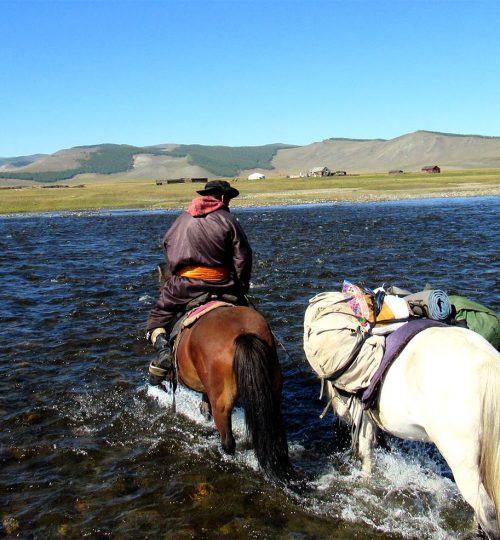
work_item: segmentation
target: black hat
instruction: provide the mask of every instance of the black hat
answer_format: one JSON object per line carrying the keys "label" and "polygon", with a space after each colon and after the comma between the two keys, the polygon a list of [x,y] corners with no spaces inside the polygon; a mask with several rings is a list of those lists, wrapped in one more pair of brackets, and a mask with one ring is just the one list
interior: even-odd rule
{"label": "black hat", "polygon": [[239,195],[239,191],[231,186],[228,181],[218,180],[209,181],[205,184],[205,188],[196,192],[202,196],[207,195],[226,195],[231,199],[236,197]]}

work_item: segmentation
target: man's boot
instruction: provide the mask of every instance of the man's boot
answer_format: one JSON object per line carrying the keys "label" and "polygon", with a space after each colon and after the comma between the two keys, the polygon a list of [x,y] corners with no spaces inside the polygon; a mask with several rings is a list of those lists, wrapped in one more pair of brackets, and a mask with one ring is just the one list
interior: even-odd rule
{"label": "man's boot", "polygon": [[159,333],[156,337],[153,345],[158,354],[157,358],[150,363],[149,370],[149,383],[152,385],[160,385],[166,378],[172,374],[173,370],[173,353],[168,339],[166,333]]}

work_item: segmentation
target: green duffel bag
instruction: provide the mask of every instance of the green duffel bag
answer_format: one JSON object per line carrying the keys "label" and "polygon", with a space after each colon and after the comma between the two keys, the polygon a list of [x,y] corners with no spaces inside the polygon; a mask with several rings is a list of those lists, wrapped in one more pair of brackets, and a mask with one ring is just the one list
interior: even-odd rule
{"label": "green duffel bag", "polygon": [[454,319],[458,322],[464,321],[468,328],[480,334],[494,346],[498,350],[500,350],[500,317],[491,310],[480,304],[462,296],[454,295],[449,295],[449,299],[453,309]]}

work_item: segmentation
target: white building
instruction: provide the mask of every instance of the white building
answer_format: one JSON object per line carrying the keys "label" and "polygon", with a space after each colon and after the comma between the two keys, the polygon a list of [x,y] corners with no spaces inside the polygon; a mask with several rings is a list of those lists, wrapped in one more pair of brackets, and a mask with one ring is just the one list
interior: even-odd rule
{"label": "white building", "polygon": [[248,177],[249,180],[258,180],[265,179],[265,175],[261,173],[256,172],[251,174]]}

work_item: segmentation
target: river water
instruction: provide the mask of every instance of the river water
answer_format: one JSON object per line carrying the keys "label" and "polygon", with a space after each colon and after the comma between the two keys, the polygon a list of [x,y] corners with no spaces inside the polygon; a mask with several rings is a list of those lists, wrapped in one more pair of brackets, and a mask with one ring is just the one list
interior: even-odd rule
{"label": "river water", "polygon": [[177,415],[171,412],[171,395],[148,387],[145,374],[153,353],[143,338],[146,315],[157,297],[156,264],[163,259],[158,243],[177,212],[116,212],[0,217],[0,495],[1,535],[22,538],[284,538],[289,539],[468,538],[473,515],[458,493],[447,467],[433,446],[387,439],[387,448],[377,450],[373,477],[363,479],[331,414],[320,421],[319,383],[306,362],[302,348],[303,316],[309,297],[326,290],[338,290],[344,277],[374,287],[386,282],[419,292],[426,284],[464,295],[499,312],[499,198],[472,198],[234,210],[247,232],[256,254],[250,297],[267,318],[280,342],[280,359],[285,379],[283,404],[292,463],[310,479],[308,489],[301,495],[270,484],[260,472],[244,433],[242,412],[234,412],[237,452],[233,458],[221,454],[215,428],[198,414],[198,395],[182,389],[177,395]]}

